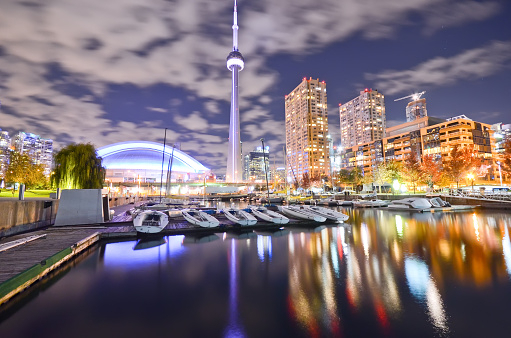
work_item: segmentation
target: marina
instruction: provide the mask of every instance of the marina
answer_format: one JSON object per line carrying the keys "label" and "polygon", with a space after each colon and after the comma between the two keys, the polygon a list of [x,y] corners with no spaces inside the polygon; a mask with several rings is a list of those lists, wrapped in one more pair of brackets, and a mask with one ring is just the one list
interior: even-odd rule
{"label": "marina", "polygon": [[[394,1],[283,3],[229,0],[225,2],[160,1],[136,4],[117,2],[44,2],[9,1],[4,8],[0,66],[2,81],[0,140],[0,337],[120,337],[124,338],[157,337],[420,337],[506,337],[510,336],[511,262],[511,125],[505,119],[510,41],[508,25],[511,2],[486,0],[476,1],[448,0],[404,2]],[[232,33],[232,49],[221,52],[228,42]]]}
{"label": "marina", "polygon": [[[0,334],[8,336],[25,336],[36,330],[46,336],[58,337],[72,334],[72,327],[85,327],[83,334],[92,335],[115,328],[116,332],[129,337],[150,323],[149,332],[163,329],[162,325],[171,325],[173,335],[188,337],[206,334],[221,336],[231,329],[249,336],[309,336],[314,333],[323,336],[389,336],[404,337],[417,334],[417,327],[421,328],[419,336],[459,337],[488,335],[499,336],[510,327],[495,312],[506,310],[505,294],[511,294],[511,264],[508,213],[477,210],[449,213],[405,213],[379,209],[331,208],[350,216],[344,224],[307,222],[290,219],[289,226],[258,221],[254,226],[236,227],[226,218],[219,217],[224,228],[200,228],[178,219],[170,220],[171,227],[158,236],[139,237],[128,222],[82,227],[49,228],[44,230],[45,238],[36,239],[3,252],[0,258],[2,282],[6,279],[4,264],[15,257],[20,270],[42,267],[41,256],[46,256],[46,266],[51,265],[51,257],[64,249],[83,247],[73,258],[61,263],[61,269],[50,271],[30,288],[0,306]],[[129,307],[146,307],[158,310],[168,320],[152,321],[150,316],[126,312]],[[484,318],[488,326],[482,327],[475,323],[490,308],[494,316]],[[56,321],[67,322],[72,318],[79,321],[74,326],[56,325]],[[133,319],[128,327],[119,325],[120,317]],[[193,309],[209,309],[216,313],[213,317]],[[102,313],[109,313],[109,322],[98,321]],[[482,259],[486,268],[472,269]],[[32,322],[34,312],[39,314],[40,322]],[[65,294],[72,304],[57,294]],[[479,303],[483,297],[492,301]],[[59,317],[51,317],[57,310]],[[489,250],[483,255],[483,246]],[[236,312],[237,320],[230,318]],[[467,305],[459,308],[460,301]]]}

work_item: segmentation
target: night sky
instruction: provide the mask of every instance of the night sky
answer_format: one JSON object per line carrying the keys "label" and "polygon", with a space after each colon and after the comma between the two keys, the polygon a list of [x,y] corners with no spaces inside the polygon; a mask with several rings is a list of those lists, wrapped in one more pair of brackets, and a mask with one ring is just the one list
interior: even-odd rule
{"label": "night sky", "polygon": [[[218,174],[225,174],[230,104],[231,76],[225,65],[226,57],[232,49],[232,0],[22,0],[0,0],[0,128],[11,133],[21,130],[54,139],[57,148],[72,142],[90,142],[99,147],[112,143],[132,140],[163,141],[164,128],[169,128],[166,142],[181,142],[181,148]],[[445,118],[462,114],[484,123],[511,122],[508,100],[511,96],[511,0],[238,0],[240,42],[239,47],[245,58],[245,68],[240,75],[241,138],[245,154],[259,144],[261,136],[270,147],[271,163],[283,164],[284,126],[284,96],[293,90],[304,77],[318,78],[327,82],[330,134],[340,143],[338,105],[354,98],[365,88],[377,89],[386,96],[387,127],[404,122],[406,101],[392,102],[397,98],[425,90],[429,115]]]}

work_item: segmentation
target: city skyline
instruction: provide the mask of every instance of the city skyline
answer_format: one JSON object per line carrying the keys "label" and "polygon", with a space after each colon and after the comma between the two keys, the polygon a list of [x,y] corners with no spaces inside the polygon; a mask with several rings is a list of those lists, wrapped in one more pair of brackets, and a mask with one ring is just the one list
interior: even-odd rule
{"label": "city skyline", "polygon": [[[99,147],[118,142],[136,140],[163,142],[163,129],[168,128],[168,142],[181,142],[183,150],[220,175],[227,161],[231,76],[225,69],[225,52],[232,47],[232,0],[152,1],[143,5],[133,1],[52,1],[42,4],[11,0],[3,4],[4,17],[0,23],[0,128],[13,133],[18,130],[29,130],[62,146],[69,142],[90,142]],[[511,4],[506,1],[415,0],[406,2],[373,0],[360,4],[355,1],[265,1],[239,0],[240,37],[247,66],[240,81],[241,140],[245,149],[253,149],[262,137],[281,166],[284,161],[284,98],[303,77],[318,78],[327,82],[329,101],[329,130],[336,142],[340,141],[338,104],[348,102],[366,88],[376,89],[384,95],[388,127],[405,122],[406,101],[392,102],[397,98],[425,90],[429,116],[445,118],[462,114],[484,123],[509,122],[506,98],[510,93],[511,26],[506,20],[511,11]]]}

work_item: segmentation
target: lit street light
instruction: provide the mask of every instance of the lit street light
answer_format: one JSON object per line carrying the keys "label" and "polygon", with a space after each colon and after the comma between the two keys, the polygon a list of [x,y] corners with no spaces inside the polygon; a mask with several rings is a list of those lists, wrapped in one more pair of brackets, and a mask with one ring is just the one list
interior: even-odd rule
{"label": "lit street light", "polygon": [[474,175],[471,173],[467,175],[467,179],[471,180],[472,189],[472,193],[474,189],[473,190],[474,184]]}
{"label": "lit street light", "polygon": [[498,166],[499,171],[500,183],[501,188],[503,185],[502,180],[501,165],[500,161],[496,161],[496,163]]}
{"label": "lit street light", "polygon": [[269,188],[268,180],[267,167],[265,155],[265,153],[264,138],[261,138],[263,154],[264,169],[265,173],[266,183],[267,190],[268,204],[270,203]]}

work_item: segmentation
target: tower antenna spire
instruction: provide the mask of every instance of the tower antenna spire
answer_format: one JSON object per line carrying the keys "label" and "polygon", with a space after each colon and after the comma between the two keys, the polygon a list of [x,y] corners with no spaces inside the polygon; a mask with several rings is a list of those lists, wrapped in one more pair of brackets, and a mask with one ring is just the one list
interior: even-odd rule
{"label": "tower antenna spire", "polygon": [[237,10],[237,0],[234,0],[234,4],[233,21],[233,27],[232,25],[233,33],[233,51],[238,51],[238,29]]}

